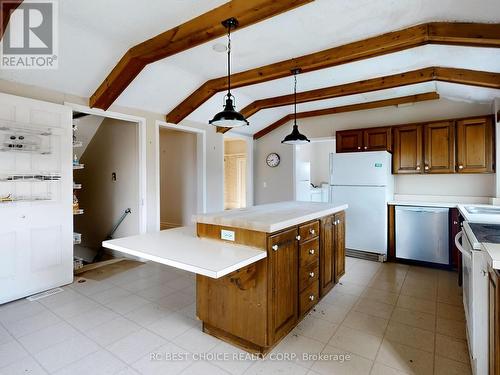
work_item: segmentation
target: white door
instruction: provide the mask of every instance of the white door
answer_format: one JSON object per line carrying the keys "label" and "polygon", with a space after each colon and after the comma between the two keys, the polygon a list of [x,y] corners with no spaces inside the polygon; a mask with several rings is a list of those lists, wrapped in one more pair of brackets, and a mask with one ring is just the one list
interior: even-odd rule
{"label": "white door", "polygon": [[[4,94],[0,94],[0,183],[0,197],[9,197],[12,201],[0,203],[0,304],[72,282],[73,278],[73,270],[72,263],[73,255],[72,178],[72,112],[70,108],[60,105]],[[56,180],[46,180],[47,176],[61,176]]]}

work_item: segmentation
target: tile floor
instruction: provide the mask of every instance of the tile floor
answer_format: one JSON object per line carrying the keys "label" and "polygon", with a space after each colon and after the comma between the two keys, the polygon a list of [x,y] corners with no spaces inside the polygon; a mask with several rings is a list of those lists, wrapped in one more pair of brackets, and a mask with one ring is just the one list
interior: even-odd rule
{"label": "tile floor", "polygon": [[[201,332],[199,322],[195,320],[195,280],[193,275],[153,263],[149,263],[101,281],[76,282],[64,288],[64,292],[33,302],[22,300],[0,306],[0,374],[128,374],[265,374],[310,375],[350,374],[470,374],[468,351],[465,340],[465,327],[460,290],[456,284],[456,274],[447,272],[389,263],[383,264],[348,258],[346,274],[332,292],[272,351],[273,359],[259,360],[248,358],[233,361],[233,356],[244,356],[244,352]],[[301,353],[324,354],[323,358],[303,359]],[[209,353],[202,360],[194,360],[193,354]],[[165,359],[168,353],[177,353],[180,358]],[[323,360],[326,355],[338,360]],[[157,354],[156,360],[151,360],[151,353]]]}

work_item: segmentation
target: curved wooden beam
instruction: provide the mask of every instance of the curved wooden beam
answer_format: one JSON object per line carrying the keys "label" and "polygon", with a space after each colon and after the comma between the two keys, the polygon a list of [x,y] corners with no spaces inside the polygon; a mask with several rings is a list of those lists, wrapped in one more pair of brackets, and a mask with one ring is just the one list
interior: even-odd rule
{"label": "curved wooden beam", "polygon": [[[231,77],[231,84],[233,88],[248,86],[293,75],[290,70],[301,67],[302,72],[309,72],[404,50],[427,44],[455,45],[483,47],[500,47],[500,24],[463,23],[431,22],[391,32],[359,41],[283,61],[234,74]],[[172,123],[178,123],[186,117],[216,93],[227,89],[227,80],[224,76],[206,82],[186,99],[166,115],[166,121]]]}
{"label": "curved wooden beam", "polygon": [[5,32],[12,13],[12,12],[20,6],[22,2],[22,0],[10,0],[6,1],[4,0],[0,0],[1,25],[0,32],[0,40],[2,39]]}
{"label": "curved wooden beam", "polygon": [[[342,106],[310,111],[296,113],[298,119],[315,117],[333,114],[372,109],[408,103],[412,103],[439,99],[439,94],[435,92],[430,92],[426,93],[393,98],[368,102]],[[253,139],[258,139],[294,119],[294,114],[289,114],[263,129],[253,135]]]}
{"label": "curved wooden beam", "polygon": [[[462,84],[489,88],[500,89],[500,73],[487,72],[453,68],[437,67],[430,67],[403,73],[339,85],[297,93],[297,102],[302,103],[364,93],[436,80],[446,82]],[[278,107],[293,104],[294,100],[294,94],[289,94],[281,96],[268,98],[255,101],[243,109],[241,113],[248,118],[260,110]]]}
{"label": "curved wooden beam", "polygon": [[233,0],[210,11],[135,46],[129,49],[90,98],[89,103],[90,107],[96,107],[106,110],[118,97],[143,69],[146,65],[173,55],[222,36],[227,32],[221,22],[231,17],[238,18],[240,28],[246,27],[315,0],[251,0]]}

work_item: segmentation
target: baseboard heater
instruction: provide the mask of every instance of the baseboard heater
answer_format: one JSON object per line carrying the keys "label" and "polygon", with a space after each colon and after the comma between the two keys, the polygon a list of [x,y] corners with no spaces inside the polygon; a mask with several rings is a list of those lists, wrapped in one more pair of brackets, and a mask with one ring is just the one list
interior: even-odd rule
{"label": "baseboard heater", "polygon": [[346,256],[373,261],[380,262],[384,262],[388,259],[387,258],[385,254],[381,254],[351,249],[346,249]]}

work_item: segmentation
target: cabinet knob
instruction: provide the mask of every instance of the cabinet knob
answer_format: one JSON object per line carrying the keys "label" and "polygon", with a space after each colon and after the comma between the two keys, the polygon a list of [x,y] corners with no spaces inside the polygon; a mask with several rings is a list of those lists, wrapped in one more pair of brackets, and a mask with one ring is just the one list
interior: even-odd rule
{"label": "cabinet knob", "polygon": [[364,146],[364,149],[367,150],[369,148],[366,146]]}
{"label": "cabinet knob", "polygon": [[272,250],[277,251],[278,249],[278,245],[273,245],[272,248]]}
{"label": "cabinet knob", "polygon": [[461,171],[464,167],[463,165],[459,165],[458,167]]}
{"label": "cabinet knob", "polygon": [[361,150],[361,147],[359,146],[356,148],[359,150]]}
{"label": "cabinet knob", "polygon": [[314,272],[310,272],[309,274],[310,278],[312,278],[316,275],[315,274]]}
{"label": "cabinet knob", "polygon": [[457,221],[453,221],[453,225],[458,225],[458,222]]}
{"label": "cabinet knob", "polygon": [[315,251],[314,249],[310,249],[309,252],[310,255],[314,255]]}
{"label": "cabinet knob", "polygon": [[421,169],[420,165],[417,165],[416,168],[417,171],[420,171]]}
{"label": "cabinet knob", "polygon": [[313,235],[315,234],[315,230],[314,229],[310,229],[309,232],[312,236]]}
{"label": "cabinet knob", "polygon": [[296,238],[296,240],[300,241],[301,240],[301,236],[299,235],[297,235]]}
{"label": "cabinet knob", "polygon": [[429,170],[430,169],[428,165],[427,164],[424,168],[425,170]]}
{"label": "cabinet knob", "polygon": [[310,295],[309,298],[310,301],[314,301],[315,298],[314,295]]}
{"label": "cabinet knob", "polygon": [[340,219],[336,221],[336,223],[337,225],[341,223],[341,220]]}

